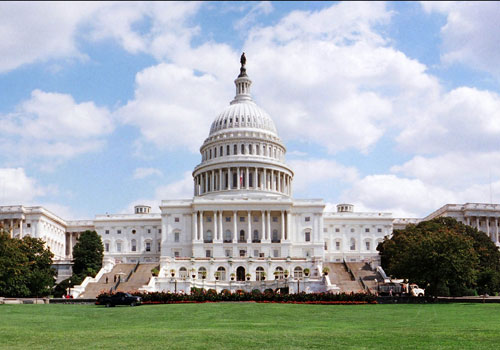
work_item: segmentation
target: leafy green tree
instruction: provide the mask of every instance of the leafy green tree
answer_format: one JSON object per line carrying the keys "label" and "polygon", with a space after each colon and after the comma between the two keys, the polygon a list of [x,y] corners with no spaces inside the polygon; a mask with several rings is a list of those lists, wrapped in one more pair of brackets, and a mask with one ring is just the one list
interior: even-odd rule
{"label": "leafy green tree", "polygon": [[73,284],[79,284],[86,276],[90,276],[94,277],[102,267],[103,253],[104,249],[101,237],[94,231],[85,231],[80,236],[73,249],[73,275],[71,278]]}
{"label": "leafy green tree", "polygon": [[409,225],[403,230],[395,230],[391,238],[387,238],[376,247],[380,251],[382,265],[388,274],[409,280],[425,287],[429,295],[460,295],[469,294],[471,290],[477,288],[482,292],[492,293],[498,291],[500,277],[500,256],[497,248],[485,234],[471,227],[458,222],[454,219],[445,217],[419,223],[418,225]]}
{"label": "leafy green tree", "polygon": [[0,232],[0,295],[4,296],[13,297],[45,296],[50,294],[54,283],[55,270],[51,268],[53,255],[48,248],[45,248],[43,241],[39,239],[28,237],[21,239],[14,239],[4,232]]}

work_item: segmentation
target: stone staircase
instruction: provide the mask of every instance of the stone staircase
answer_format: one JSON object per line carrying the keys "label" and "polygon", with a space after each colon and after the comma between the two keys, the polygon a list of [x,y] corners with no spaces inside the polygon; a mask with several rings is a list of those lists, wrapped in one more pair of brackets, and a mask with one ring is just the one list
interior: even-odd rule
{"label": "stone staircase", "polygon": [[349,293],[353,292],[355,293],[359,292],[363,290],[362,286],[358,280],[352,280],[351,275],[347,271],[343,263],[324,263],[323,266],[327,266],[330,270],[328,276],[332,284],[336,284],[339,288],[341,293]]}
{"label": "stone staircase", "polygon": [[377,284],[376,280],[381,281],[382,277],[378,273],[376,270],[372,270],[371,266],[367,263],[361,262],[346,262],[347,266],[349,267],[356,278],[356,280],[362,279],[365,285],[365,286],[369,288],[370,292],[376,293],[377,289]]}
{"label": "stone staircase", "polygon": [[[89,283],[86,287],[84,292],[78,297],[83,298],[95,298],[102,292],[109,292],[112,287],[114,287],[120,276],[124,280],[134,268],[135,268],[136,264],[116,264],[113,268],[109,273],[103,275],[98,282],[93,283]],[[107,277],[107,283],[105,282]]]}
{"label": "stone staircase", "polygon": [[122,282],[118,285],[117,291],[129,292],[136,291],[143,286],[148,284],[150,279],[152,276],[151,270],[155,267],[158,267],[158,263],[140,263],[137,269],[130,277],[128,281]]}

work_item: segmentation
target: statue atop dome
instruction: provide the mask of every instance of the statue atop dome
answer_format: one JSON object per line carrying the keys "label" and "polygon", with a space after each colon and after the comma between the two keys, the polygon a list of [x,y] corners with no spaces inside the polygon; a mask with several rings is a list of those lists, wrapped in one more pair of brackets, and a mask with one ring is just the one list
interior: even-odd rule
{"label": "statue atop dome", "polygon": [[244,52],[243,52],[240,58],[241,67],[240,69],[240,73],[238,77],[245,77],[247,76],[246,71],[245,64],[246,66],[246,57]]}

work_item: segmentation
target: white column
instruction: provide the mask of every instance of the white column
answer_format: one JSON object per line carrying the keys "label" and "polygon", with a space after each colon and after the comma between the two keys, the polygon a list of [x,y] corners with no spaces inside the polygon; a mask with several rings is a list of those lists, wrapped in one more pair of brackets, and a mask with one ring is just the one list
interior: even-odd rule
{"label": "white column", "polygon": [[258,169],[256,166],[254,169],[254,173],[253,182],[254,180],[253,187],[254,189],[258,189]]}
{"label": "white column", "polygon": [[479,221],[479,217],[476,216],[476,227],[478,231],[480,228]]}
{"label": "white column", "polygon": [[223,240],[224,236],[222,220],[223,216],[223,211],[221,210],[219,214],[219,240]]}
{"label": "white column", "polygon": [[290,211],[287,211],[286,220],[286,236],[285,238],[287,241],[290,240],[290,224],[291,216]]}
{"label": "white column", "polygon": [[[319,241],[323,243],[324,245],[324,235],[323,231],[324,227],[324,221],[322,215],[318,214],[319,229],[318,230]],[[361,242],[360,243],[361,245]]]}
{"label": "white column", "polygon": [[261,235],[260,237],[262,241],[265,241],[266,239],[265,220],[265,215],[264,211],[261,211]]}
{"label": "white column", "polygon": [[220,192],[223,188],[223,183],[222,178],[223,180],[222,173],[223,175],[222,169],[221,167],[219,170],[219,190]]}
{"label": "white column", "polygon": [[240,189],[240,167],[237,167],[237,189]]}
{"label": "white column", "polygon": [[471,226],[470,225],[470,217],[466,217],[466,221],[467,225]]}
{"label": "white column", "polygon": [[281,192],[282,187],[281,180],[282,182],[281,177],[281,172],[279,172],[277,173],[278,183],[278,187],[277,185],[278,189],[277,187],[278,192]]}
{"label": "white column", "polygon": [[214,225],[214,232],[213,241],[218,240],[218,212],[216,211],[214,211],[213,221]]}
{"label": "white column", "polygon": [[271,170],[270,179],[270,190],[273,191],[275,190],[274,183],[274,170]]}
{"label": "white column", "polygon": [[491,239],[490,232],[490,218],[487,216],[485,217],[486,221],[486,226],[488,238],[489,236]]}
{"label": "white column", "polygon": [[246,167],[246,173],[245,188],[248,189],[250,188],[249,183],[249,169],[250,168]]}
{"label": "white column", "polygon": [[[251,211],[248,211],[247,215],[248,219],[247,227],[248,233],[247,238],[247,242],[249,245],[252,241],[251,228]],[[247,173],[248,175],[248,172]]]}
{"label": "white column", "polygon": [[69,234],[70,242],[69,241],[70,248],[69,250],[69,254],[72,258],[73,246],[73,234],[71,231]]}
{"label": "white column", "polygon": [[285,238],[285,229],[284,216],[284,212],[285,211],[281,210],[281,235],[280,239],[282,242]]}
{"label": "white column", "polygon": [[215,178],[215,170],[212,170],[211,175],[211,192],[214,192],[215,190],[215,183],[216,185]]}
{"label": "white column", "polygon": [[262,182],[263,188],[263,190],[267,190],[267,179],[266,168],[263,168],[263,179],[264,181]]}
{"label": "white column", "polygon": [[204,240],[204,236],[203,223],[203,211],[200,211],[200,221],[199,232],[200,230],[199,238],[200,240]]}
{"label": "white column", "polygon": [[237,243],[238,239],[237,230],[237,211],[233,211],[233,243]]}
{"label": "white column", "polygon": [[196,177],[194,177],[193,182],[194,186],[193,191],[194,195],[197,196],[196,181]]}
{"label": "white column", "polygon": [[498,236],[499,232],[498,225],[498,217],[495,217],[495,242],[498,242],[499,237]]}
{"label": "white column", "polygon": [[19,221],[19,231],[20,239],[24,238],[23,237],[23,221],[21,218]]}
{"label": "white column", "polygon": [[[197,216],[197,212],[193,212],[195,213],[192,213],[192,241],[194,241],[198,240],[198,229],[197,220],[198,222]],[[166,226],[164,229],[162,226],[162,236],[165,229],[166,232]]]}
{"label": "white column", "polygon": [[272,239],[271,225],[270,212],[271,211],[267,211],[267,239],[270,240]]}
{"label": "white column", "polygon": [[14,236],[14,230],[13,219],[10,219],[9,221],[10,225],[9,227],[10,237],[13,238]]}

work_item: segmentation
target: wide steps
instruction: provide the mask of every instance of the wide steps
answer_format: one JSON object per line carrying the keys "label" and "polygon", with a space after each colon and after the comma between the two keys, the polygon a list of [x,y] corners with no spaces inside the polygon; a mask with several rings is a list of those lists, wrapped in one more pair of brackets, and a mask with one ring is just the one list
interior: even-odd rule
{"label": "wide steps", "polygon": [[343,263],[325,263],[324,266],[327,266],[330,270],[328,275],[332,284],[336,284],[339,288],[340,292],[349,293],[353,293],[351,292],[357,293],[364,290],[363,289],[362,285],[356,280],[353,281],[350,274],[346,270]]}
{"label": "wide steps", "polygon": [[[137,264],[116,264],[113,268],[109,273],[103,275],[98,282],[93,283],[89,283],[80,297],[83,298],[95,298],[102,292],[108,292],[113,287],[120,276],[124,280],[135,266]],[[105,282],[107,277],[107,283]],[[114,279],[116,275],[116,280]]]}
{"label": "wide steps", "polygon": [[347,262],[347,266],[351,269],[357,280],[362,279],[365,285],[369,288],[371,292],[375,293],[377,289],[377,280],[380,281],[382,277],[375,271],[377,270],[372,270],[369,264],[362,262]]}
{"label": "wide steps", "polygon": [[133,273],[128,281],[120,283],[116,291],[120,291],[129,292],[136,291],[143,286],[148,284],[150,279],[152,275],[151,271],[153,268],[158,266],[158,263],[141,263],[138,267],[136,271]]}

